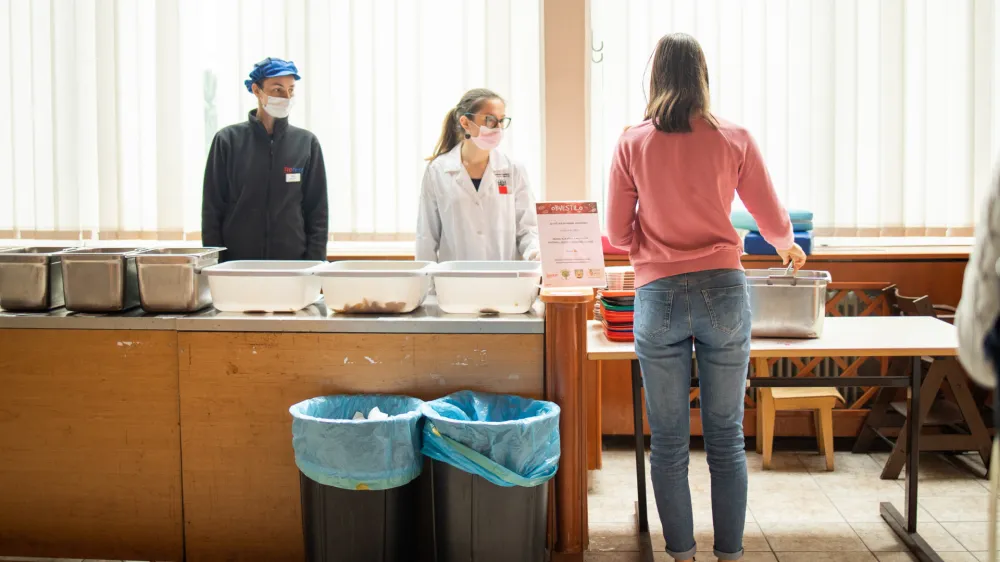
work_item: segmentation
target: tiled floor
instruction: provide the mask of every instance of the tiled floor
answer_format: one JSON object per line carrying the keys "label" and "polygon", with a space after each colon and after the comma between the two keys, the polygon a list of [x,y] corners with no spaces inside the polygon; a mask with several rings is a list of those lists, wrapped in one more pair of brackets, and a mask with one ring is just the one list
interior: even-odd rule
{"label": "tiled floor", "polygon": [[[903,507],[903,481],[881,481],[878,476],[888,455],[880,454],[868,455],[836,454],[836,472],[827,473],[818,454],[775,453],[774,470],[763,472],[760,455],[748,453],[750,478],[748,509],[744,543],[746,562],[901,562],[914,560],[879,516],[878,502],[890,500]],[[988,481],[977,478],[934,455],[925,455],[921,462],[919,531],[946,562],[974,562],[985,559]],[[627,449],[604,452],[604,469],[591,474],[590,495],[590,549],[587,562],[631,562],[639,560],[634,505],[636,494],[634,452]],[[709,477],[704,451],[692,451],[690,474],[699,562],[714,562]],[[647,476],[650,522],[657,562],[670,560],[663,552],[664,542],[649,480],[647,454]]]}
{"label": "tiled floor", "polygon": [[[887,455],[855,455],[837,452],[835,473],[824,472],[822,459],[816,454],[775,453],[774,471],[762,471],[760,455],[749,453],[750,486],[745,540],[746,562],[905,562],[914,560],[879,516],[878,501],[892,500],[901,508],[904,496],[902,481],[886,482],[878,477]],[[985,560],[988,483],[952,466],[938,456],[926,455],[921,460],[920,513],[920,532],[946,562],[973,562]],[[604,469],[591,474],[590,501],[590,551],[585,559],[589,562],[631,562],[639,560],[634,505],[636,495],[634,453],[629,450],[604,451]],[[690,474],[696,530],[699,562],[713,562],[709,475],[704,452],[692,451]],[[650,521],[658,562],[668,562],[647,472]],[[56,562],[52,559],[31,559],[0,557],[0,561]],[[91,562],[74,560],[60,562]]]}

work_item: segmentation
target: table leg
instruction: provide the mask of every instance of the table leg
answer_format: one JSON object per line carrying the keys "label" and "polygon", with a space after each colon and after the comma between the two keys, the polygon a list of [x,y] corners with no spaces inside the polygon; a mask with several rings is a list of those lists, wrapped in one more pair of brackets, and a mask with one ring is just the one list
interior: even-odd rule
{"label": "table leg", "polygon": [[922,362],[920,356],[913,358],[911,369],[911,383],[907,417],[910,422],[907,428],[907,450],[905,504],[906,502],[906,528],[908,533],[917,533],[918,501],[918,470],[920,450],[919,441],[922,425],[920,401],[921,394]]}
{"label": "table leg", "polygon": [[920,446],[919,441],[922,424],[920,417],[920,404],[922,369],[921,357],[913,357],[908,395],[907,453],[905,492],[906,514],[905,518],[890,502],[883,502],[880,506],[881,516],[920,562],[943,562],[943,560],[917,532],[918,522],[918,470]]}
{"label": "table leg", "polygon": [[[764,435],[762,407],[763,395],[766,389],[759,388],[754,390],[756,400],[755,405],[755,424],[756,428],[755,443],[755,451],[762,456],[763,452],[763,433]],[[754,369],[753,376],[758,377],[766,377],[770,376],[770,369],[767,358],[757,358],[754,363]]]}
{"label": "table leg", "polygon": [[646,491],[644,443],[642,387],[643,386],[640,365],[638,360],[631,360],[632,391],[634,416],[634,429],[636,453],[636,466],[638,497],[638,521],[640,533],[648,533],[648,521]]}

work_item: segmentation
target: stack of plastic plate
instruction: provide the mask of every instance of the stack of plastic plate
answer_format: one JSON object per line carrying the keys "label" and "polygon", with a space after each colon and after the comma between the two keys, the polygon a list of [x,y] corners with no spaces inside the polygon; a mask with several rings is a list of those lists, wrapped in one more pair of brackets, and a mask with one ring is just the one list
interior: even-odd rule
{"label": "stack of plastic plate", "polygon": [[631,291],[634,297],[634,268],[630,266],[605,267],[607,289],[597,291],[597,301],[595,304],[594,316],[596,320],[602,320],[600,301],[605,291]]}
{"label": "stack of plastic plate", "polygon": [[634,341],[633,327],[634,317],[634,305],[635,291],[614,291],[604,290],[598,302],[600,310],[600,315],[606,336],[611,341],[625,342]]}

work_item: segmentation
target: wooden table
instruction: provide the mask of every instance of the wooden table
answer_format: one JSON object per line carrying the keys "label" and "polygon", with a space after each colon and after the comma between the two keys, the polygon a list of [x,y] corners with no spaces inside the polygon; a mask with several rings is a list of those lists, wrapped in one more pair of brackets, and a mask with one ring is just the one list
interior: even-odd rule
{"label": "wooden table", "polygon": [[[749,378],[750,385],[756,387],[840,387],[867,386],[908,388],[908,420],[918,419],[920,410],[921,356],[957,356],[958,341],[956,328],[952,325],[929,317],[832,317],[826,319],[823,336],[813,340],[752,339],[750,357],[765,361],[772,358],[813,357],[911,357],[913,363],[910,376],[864,376],[777,378],[755,376]],[[644,538],[643,543],[648,549],[648,522],[646,510],[645,470],[641,399],[641,374],[633,343],[617,343],[608,341],[599,322],[590,321],[587,328],[587,357],[591,360],[631,360],[636,442],[637,474],[639,487],[638,510],[640,533]],[[880,515],[920,561],[943,562],[937,554],[917,532],[919,438],[922,423],[908,423],[907,428],[908,447],[905,493],[905,518],[889,501],[880,504]],[[647,559],[651,559],[651,552],[646,552]]]}

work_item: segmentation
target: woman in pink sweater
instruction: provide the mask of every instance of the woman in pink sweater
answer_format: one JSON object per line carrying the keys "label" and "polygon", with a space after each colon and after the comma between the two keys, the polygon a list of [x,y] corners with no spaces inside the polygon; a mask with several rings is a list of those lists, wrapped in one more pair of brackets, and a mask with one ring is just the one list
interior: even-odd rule
{"label": "woman in pink sweater", "polygon": [[650,94],[644,122],[625,131],[619,142],[611,169],[606,225],[612,245],[629,250],[636,276],[635,331],[637,352],[643,373],[651,435],[652,482],[669,554],[676,560],[692,560],[696,551],[688,476],[690,432],[689,401],[692,339],[698,364],[703,432],[711,479],[715,555],[720,560],[742,560],[747,491],[747,475],[743,423],[743,407],[750,346],[750,302],[741,262],[742,242],[729,220],[732,203],[737,193],[757,222],[764,238],[774,246],[785,263],[791,260],[797,270],[806,262],[803,250],[794,243],[792,224],[774,190],[758,148],[746,130],[716,118],[709,110],[708,70],[703,51],[695,39],[682,33],[664,36],[656,46],[650,82]]}

